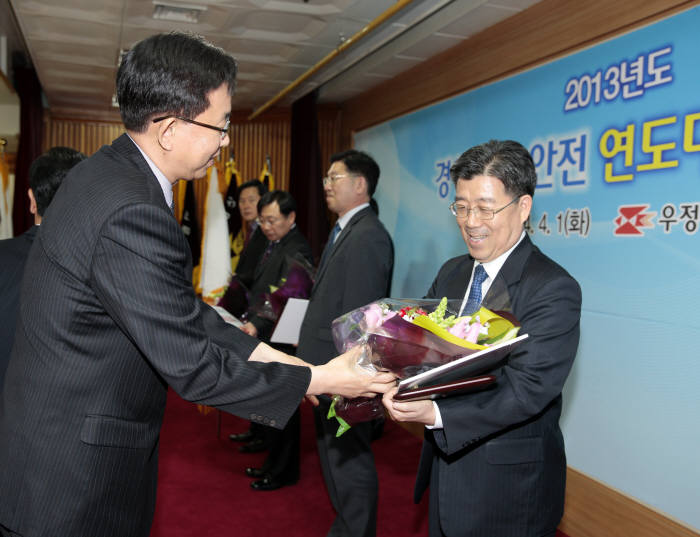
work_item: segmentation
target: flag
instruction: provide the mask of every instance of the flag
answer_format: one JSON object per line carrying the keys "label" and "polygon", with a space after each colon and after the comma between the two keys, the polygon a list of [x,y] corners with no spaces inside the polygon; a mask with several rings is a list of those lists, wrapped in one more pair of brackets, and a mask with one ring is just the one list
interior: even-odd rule
{"label": "flag", "polygon": [[229,234],[229,242],[231,253],[231,272],[235,273],[240,255],[245,243],[244,236],[245,231],[242,227],[242,220],[238,209],[236,200],[238,189],[242,183],[240,172],[237,170],[234,159],[230,158],[226,165],[225,175],[228,186],[225,198],[225,205],[227,213]]}
{"label": "flag", "polygon": [[9,173],[9,168],[4,157],[4,149],[0,149],[0,239],[5,239],[13,237],[12,216],[12,210],[14,191],[12,178]]}
{"label": "flag", "polygon": [[201,234],[198,222],[196,218],[196,202],[194,188],[194,184],[191,180],[186,182],[181,224],[181,227],[184,234],[190,247],[192,258],[193,274],[192,279],[194,288],[198,288],[199,283],[201,252]]}
{"label": "flag", "polygon": [[274,184],[274,178],[270,170],[271,166],[270,156],[267,156],[260,174],[259,179],[267,188],[269,192],[275,189]]}
{"label": "flag", "polygon": [[223,198],[219,189],[218,172],[215,165],[208,170],[208,183],[203,222],[201,254],[200,284],[198,290],[205,301],[214,302],[223,295],[231,275],[231,266],[227,219]]}

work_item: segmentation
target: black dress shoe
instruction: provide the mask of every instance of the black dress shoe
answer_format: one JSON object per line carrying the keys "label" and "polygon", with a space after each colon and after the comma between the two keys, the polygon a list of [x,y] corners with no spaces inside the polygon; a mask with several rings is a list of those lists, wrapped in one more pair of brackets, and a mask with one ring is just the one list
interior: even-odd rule
{"label": "black dress shoe", "polygon": [[260,468],[251,467],[247,467],[245,470],[245,475],[252,478],[261,478],[265,476],[265,472]]}
{"label": "black dress shoe", "polygon": [[252,482],[250,486],[253,490],[260,491],[270,491],[278,489],[284,486],[290,485],[291,483],[282,482],[275,479],[268,475],[263,478],[263,479]]}
{"label": "black dress shoe", "polygon": [[253,440],[253,433],[250,431],[246,431],[242,433],[232,434],[229,435],[229,439],[232,441],[241,442],[248,442],[252,440]]}
{"label": "black dress shoe", "polygon": [[243,445],[239,448],[239,452],[244,453],[255,453],[265,451],[267,448],[264,441],[260,439],[255,439]]}

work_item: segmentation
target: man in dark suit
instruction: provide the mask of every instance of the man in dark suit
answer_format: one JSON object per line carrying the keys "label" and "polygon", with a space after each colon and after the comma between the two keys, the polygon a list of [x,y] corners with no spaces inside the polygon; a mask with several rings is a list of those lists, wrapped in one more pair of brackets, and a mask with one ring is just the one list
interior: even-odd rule
{"label": "man in dark suit", "polygon": [[351,353],[315,368],[253,339],[224,322],[214,310],[195,298],[191,283],[191,253],[172,211],[172,183],[203,176],[229,141],[228,128],[236,69],[234,58],[192,34],[172,33],[152,36],[134,45],[121,61],[117,76],[117,94],[126,133],[71,170],[49,207],[29,255],[21,292],[21,310],[0,410],[0,533],[28,537],[52,535],[116,537],[149,535],[155,501],[159,433],[169,385],[187,400],[213,406],[271,426],[283,427],[306,393],[385,391],[386,375],[369,378],[354,373]]}
{"label": "man in dark suit", "polygon": [[559,425],[562,403],[561,392],[578,347],[581,298],[580,286],[569,274],[532,244],[523,227],[530,213],[537,178],[532,158],[525,147],[512,141],[492,141],[464,152],[450,170],[456,189],[456,201],[450,206],[470,253],[445,262],[426,296],[433,298],[463,299],[464,313],[474,312],[480,303],[490,309],[511,311],[522,324],[521,333],[530,337],[512,352],[506,365],[495,371],[497,382],[494,389],[432,401],[393,402],[394,389],[384,396],[384,404],[394,420],[424,423],[427,427],[416,483],[415,500],[419,500],[426,488],[430,486],[430,536],[529,537],[554,536],[563,513],[566,466],[564,444]]}
{"label": "man in dark suit", "polygon": [[[247,334],[269,343],[275,324],[273,311],[265,311],[265,295],[271,293],[271,286],[279,286],[282,279],[286,278],[295,259],[311,265],[313,261],[311,247],[296,225],[296,204],[293,198],[288,192],[277,190],[263,195],[258,204],[260,228],[267,240],[267,245],[255,271],[255,278],[250,290],[252,307],[249,313],[248,320],[242,328]],[[246,468],[246,475],[258,479],[250,484],[252,489],[258,491],[274,490],[297,482],[299,478],[300,436],[300,412],[298,408],[282,430],[264,426],[264,442],[270,452],[261,468]],[[273,347],[288,354],[295,354],[295,348],[290,345],[272,344]],[[300,288],[295,291],[299,293],[298,298],[307,298],[310,288]]]}
{"label": "man in dark suit", "polygon": [[255,278],[255,270],[267,244],[267,240],[259,225],[258,203],[263,195],[267,192],[267,187],[258,179],[253,179],[242,184],[239,188],[237,194],[237,202],[243,225],[246,229],[243,249],[240,254],[235,272],[243,284],[249,287]]}
{"label": "man in dark suit", "polygon": [[0,323],[0,395],[2,392],[4,377],[12,347],[19,305],[19,291],[26,260],[42,219],[44,213],[66,174],[74,165],[87,157],[81,153],[68,147],[54,147],[36,159],[30,167],[28,196],[30,201],[30,211],[34,217],[34,226],[18,237],[0,241]]}
{"label": "man in dark suit", "polygon": [[[338,221],[324,250],[301,331],[297,356],[315,363],[323,363],[336,354],[331,331],[331,324],[334,319],[346,312],[388,295],[393,268],[393,245],[389,235],[370,205],[379,177],[379,167],[369,155],[360,151],[350,150],[331,157],[331,165],[323,182],[328,208],[338,215]],[[328,492],[337,515],[328,536],[368,537],[376,534],[377,495],[377,476],[370,444],[372,433],[372,423],[365,423],[354,426],[341,437],[336,438],[337,423],[326,418],[331,400],[325,397],[314,411],[320,460]]]}

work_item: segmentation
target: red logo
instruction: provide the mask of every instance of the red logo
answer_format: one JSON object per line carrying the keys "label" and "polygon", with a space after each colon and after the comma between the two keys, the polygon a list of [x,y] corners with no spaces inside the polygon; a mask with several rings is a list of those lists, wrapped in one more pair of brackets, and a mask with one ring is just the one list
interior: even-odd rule
{"label": "red logo", "polygon": [[653,228],[654,224],[652,220],[656,216],[656,212],[644,212],[650,205],[631,205],[629,206],[619,206],[619,215],[614,221],[617,227],[614,231],[614,236],[644,236],[643,228]]}

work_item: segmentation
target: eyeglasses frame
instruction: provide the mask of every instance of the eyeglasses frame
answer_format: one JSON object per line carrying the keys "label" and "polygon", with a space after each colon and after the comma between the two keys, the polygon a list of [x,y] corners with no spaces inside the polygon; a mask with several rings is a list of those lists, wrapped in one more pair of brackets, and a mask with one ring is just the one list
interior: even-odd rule
{"label": "eyeglasses frame", "polygon": [[485,211],[489,214],[491,214],[491,216],[487,218],[475,215],[475,218],[482,221],[486,220],[486,221],[494,219],[496,214],[502,211],[514,203],[522,197],[522,195],[520,195],[511,200],[508,204],[498,209],[494,210],[488,209],[483,209],[478,207],[472,208],[466,207],[467,213],[463,216],[459,216],[455,208],[455,204],[457,204],[457,199],[449,205],[450,212],[457,218],[468,219],[470,214],[472,214],[475,210],[478,213]]}
{"label": "eyeglasses frame", "polygon": [[153,123],[157,123],[166,119],[171,118],[179,119],[179,120],[199,126],[203,127],[220,132],[222,141],[229,133],[230,123],[230,119],[227,119],[225,126],[223,128],[211,125],[190,119],[181,116],[173,115],[168,115],[162,117],[156,118],[152,120]]}

